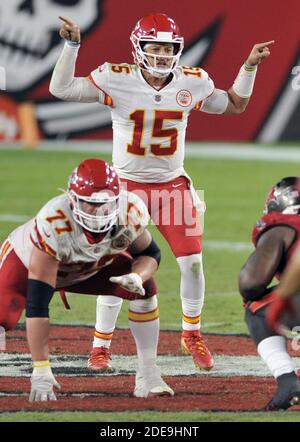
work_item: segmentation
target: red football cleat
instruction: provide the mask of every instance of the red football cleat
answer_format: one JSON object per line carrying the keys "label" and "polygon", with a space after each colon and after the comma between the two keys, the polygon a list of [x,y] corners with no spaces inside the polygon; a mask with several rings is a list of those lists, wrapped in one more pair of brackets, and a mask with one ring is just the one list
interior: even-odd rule
{"label": "red football cleat", "polygon": [[97,371],[102,373],[109,372],[113,372],[114,370],[110,363],[111,359],[111,357],[109,349],[105,347],[100,347],[98,348],[96,347],[91,350],[90,355],[88,361],[88,369],[92,370],[93,371]]}
{"label": "red football cleat", "polygon": [[185,329],[182,333],[181,342],[181,347],[183,354],[190,355],[192,356],[194,363],[197,368],[207,370],[211,370],[214,365],[214,361],[212,356],[204,341],[204,340],[199,330],[191,331],[187,331]]}

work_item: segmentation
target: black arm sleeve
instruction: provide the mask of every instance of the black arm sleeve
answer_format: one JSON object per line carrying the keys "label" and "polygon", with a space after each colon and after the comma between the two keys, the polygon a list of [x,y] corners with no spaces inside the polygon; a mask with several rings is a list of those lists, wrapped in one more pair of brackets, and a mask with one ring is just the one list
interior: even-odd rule
{"label": "black arm sleeve", "polygon": [[49,304],[51,300],[55,290],[52,286],[44,282],[39,280],[29,279],[28,284],[26,304],[26,318],[40,318],[49,317]]}
{"label": "black arm sleeve", "polygon": [[137,253],[132,253],[132,255],[135,259],[136,258],[140,256],[147,256],[151,257],[157,261],[158,266],[159,266],[161,258],[161,253],[159,248],[155,241],[154,242],[153,238],[149,246],[141,252]]}

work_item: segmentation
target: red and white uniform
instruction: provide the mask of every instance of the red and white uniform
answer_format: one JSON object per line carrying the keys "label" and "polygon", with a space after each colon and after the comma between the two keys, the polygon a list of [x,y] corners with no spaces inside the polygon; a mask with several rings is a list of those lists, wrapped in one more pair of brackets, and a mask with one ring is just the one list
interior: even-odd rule
{"label": "red and white uniform", "polygon": [[205,71],[200,68],[179,67],[174,71],[172,80],[159,91],[148,84],[142,75],[141,71],[136,65],[122,64],[118,65],[105,63],[90,74],[89,78],[96,87],[102,91],[102,103],[110,106],[113,129],[113,162],[119,177],[139,182],[148,183],[167,182],[185,174],[183,166],[184,158],[186,128],[189,114],[194,109],[200,109],[203,101],[214,91],[214,84]]}
{"label": "red and white uniform", "polygon": [[[59,263],[56,288],[63,289],[76,293],[102,295],[114,295],[129,299],[134,299],[140,297],[109,282],[109,277],[130,273],[132,257],[126,251],[130,244],[142,234],[149,221],[149,215],[146,207],[140,198],[134,194],[123,191],[119,197],[120,211],[117,226],[108,231],[101,240],[95,241],[91,236],[87,236],[75,220],[70,205],[70,201],[67,195],[63,195],[53,198],[41,209],[36,217],[14,230],[0,248],[0,324],[6,324],[7,329],[12,329],[20,317],[24,308],[27,290],[28,269],[32,248],[37,247],[57,259]],[[155,282],[151,279],[144,285],[146,292],[146,297],[153,296],[156,292]]]}
{"label": "red and white uniform", "polygon": [[[169,244],[176,257],[201,253],[201,229],[199,216],[195,210],[201,211],[203,206],[192,186],[192,182],[184,170],[185,138],[188,116],[193,109],[200,110],[202,103],[214,90],[214,83],[202,68],[179,67],[174,71],[172,80],[159,91],[155,89],[146,82],[139,68],[135,65],[105,63],[90,74],[89,79],[99,90],[101,103],[110,106],[113,126],[113,162],[118,174],[129,192],[137,192],[143,199],[156,225]],[[157,211],[151,207],[152,192],[161,189],[170,192],[177,190],[175,197],[177,204],[172,199],[168,208],[170,221],[167,225],[159,221],[162,203]],[[173,221],[175,216],[174,211],[175,206],[182,212],[182,223],[176,225]],[[147,199],[138,193],[141,189],[147,194]],[[193,226],[186,219],[195,219]],[[185,201],[179,209],[180,201]],[[193,234],[187,234],[192,228]]]}
{"label": "red and white uniform", "polygon": [[115,229],[111,229],[100,242],[90,242],[82,228],[74,219],[70,205],[70,201],[67,195],[58,196],[49,201],[40,211],[36,217],[18,228],[10,234],[8,239],[12,245],[17,255],[24,265],[28,268],[32,248],[34,245],[57,259],[59,263],[57,282],[56,288],[65,287],[89,278],[99,271],[99,269],[111,263],[116,256],[127,249],[134,240],[143,233],[149,221],[149,214],[143,202],[133,193],[122,192],[120,198],[119,226]]}

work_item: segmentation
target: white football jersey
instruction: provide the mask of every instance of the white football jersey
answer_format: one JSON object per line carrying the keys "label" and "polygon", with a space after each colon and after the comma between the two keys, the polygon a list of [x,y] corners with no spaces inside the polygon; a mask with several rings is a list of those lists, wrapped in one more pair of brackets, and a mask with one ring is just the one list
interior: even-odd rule
{"label": "white football jersey", "polygon": [[149,221],[149,216],[146,206],[138,196],[130,192],[123,191],[119,197],[120,209],[117,225],[110,230],[100,242],[90,242],[79,224],[75,220],[70,205],[70,200],[66,194],[58,196],[49,201],[39,212],[37,216],[15,230],[10,234],[9,239],[17,255],[28,269],[31,252],[34,245],[57,259],[59,264],[56,288],[65,287],[86,279],[97,273],[99,269],[110,264],[117,255],[126,250],[133,241],[143,233]]}
{"label": "white football jersey", "polygon": [[184,160],[185,136],[188,117],[192,109],[200,110],[203,101],[214,91],[214,84],[205,71],[200,68],[192,67],[179,67],[174,71],[172,80],[159,91],[149,85],[143,77],[139,68],[135,65],[105,63],[90,74],[89,79],[100,91],[101,103],[109,106],[111,111],[113,130],[113,162],[119,177],[141,182],[167,182],[184,174],[183,164]]}

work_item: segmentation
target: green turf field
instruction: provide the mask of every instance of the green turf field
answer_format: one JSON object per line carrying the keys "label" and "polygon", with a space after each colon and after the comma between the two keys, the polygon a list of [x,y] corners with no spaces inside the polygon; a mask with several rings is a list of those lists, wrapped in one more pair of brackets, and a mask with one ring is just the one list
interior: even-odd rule
{"label": "green turf field", "polygon": [[[227,332],[246,333],[246,328],[244,324],[241,300],[237,290],[237,275],[250,251],[244,247],[238,251],[236,243],[250,243],[252,226],[261,215],[266,195],[272,185],[284,176],[299,175],[299,165],[295,163],[206,159],[187,158],[185,164],[187,172],[191,175],[196,189],[204,189],[207,208],[205,217],[204,246],[204,261],[206,280],[206,299],[202,317],[203,332]],[[0,150],[0,215],[18,215],[30,218],[50,198],[58,194],[58,187],[66,188],[67,177],[80,160],[95,156],[95,153],[27,151]],[[162,250],[162,261],[157,276],[162,329],[179,329],[181,321],[179,294],[179,275],[175,259],[169,251],[167,246],[155,229],[151,228]],[[95,297],[70,296],[71,311],[65,311],[59,299],[53,299],[51,309],[52,322],[94,324]],[[1,219],[0,226],[0,240],[4,239],[8,233],[20,223]],[[126,306],[125,301],[117,326],[128,327]],[[219,420],[217,416],[210,417],[203,412],[195,419],[204,420]],[[237,415],[231,417],[229,412],[222,417],[223,420],[239,419]],[[57,415],[49,413],[48,419],[58,420]],[[245,420],[261,419],[259,413]],[[195,414],[191,414],[189,418],[194,419]],[[94,420],[91,414],[88,420]],[[189,420],[185,413],[184,419]],[[291,414],[287,419],[293,419]],[[42,415],[37,416],[38,421]],[[14,419],[13,415],[8,419]]]}
{"label": "green turf field", "polygon": [[46,413],[40,412],[32,413],[34,412],[3,413],[0,417],[0,422],[52,422],[56,421],[63,422],[155,422],[247,422],[300,422],[300,417],[298,412],[289,411],[285,411],[273,413],[255,412],[251,413],[247,412],[240,413],[220,412],[211,413],[205,412],[185,412],[181,413],[169,412],[158,412],[150,411],[146,413],[136,412],[129,413],[111,412],[107,413],[97,412],[88,412],[84,413],[80,412],[51,412]]}

